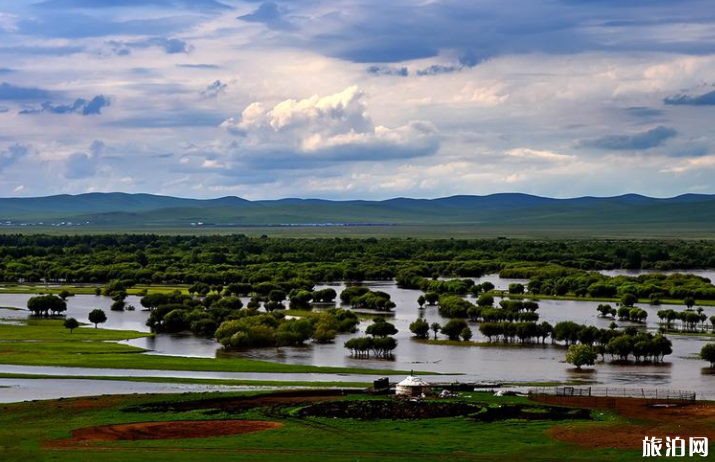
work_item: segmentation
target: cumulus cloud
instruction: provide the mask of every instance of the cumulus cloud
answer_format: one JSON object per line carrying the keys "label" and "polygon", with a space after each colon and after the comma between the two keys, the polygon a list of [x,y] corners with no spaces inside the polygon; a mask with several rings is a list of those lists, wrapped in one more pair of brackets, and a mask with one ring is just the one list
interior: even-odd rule
{"label": "cumulus cloud", "polygon": [[268,108],[262,103],[258,102],[249,105],[238,119],[227,119],[221,126],[230,132],[244,137],[244,143],[256,148],[280,152],[290,152],[310,158],[330,158],[356,160],[365,160],[418,157],[434,153],[439,147],[438,131],[432,123],[424,121],[412,121],[396,128],[374,125],[367,113],[365,95],[355,85],[339,93],[322,97],[316,95],[302,100],[288,99]]}
{"label": "cumulus cloud", "polygon": [[111,103],[109,99],[102,95],[98,95],[88,101],[82,98],[78,98],[72,104],[58,105],[48,101],[43,103],[40,108],[26,108],[20,111],[20,114],[28,115],[29,114],[49,113],[56,114],[80,114],[84,116],[96,115],[100,115],[103,108],[109,107]]}
{"label": "cumulus cloud", "polygon": [[212,84],[208,86],[201,92],[201,96],[205,98],[216,98],[221,95],[225,93],[228,86],[227,84],[223,83],[219,80],[215,80]]}
{"label": "cumulus cloud", "polygon": [[17,144],[9,146],[6,150],[0,152],[0,172],[2,172],[8,167],[14,164],[29,154],[32,149],[28,146]]}
{"label": "cumulus cloud", "polygon": [[662,126],[659,126],[644,132],[628,135],[610,135],[590,140],[585,140],[580,143],[581,146],[609,150],[647,150],[662,145],[668,140],[677,136],[678,132],[675,129]]}
{"label": "cumulus cloud", "polygon": [[665,98],[663,102],[667,105],[677,105],[700,106],[710,106],[715,105],[715,90],[698,96],[680,95]]}

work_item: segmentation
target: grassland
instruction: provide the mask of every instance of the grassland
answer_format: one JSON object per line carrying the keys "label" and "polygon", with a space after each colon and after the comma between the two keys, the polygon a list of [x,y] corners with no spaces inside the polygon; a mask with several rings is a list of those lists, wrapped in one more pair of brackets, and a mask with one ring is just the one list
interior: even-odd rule
{"label": "grassland", "polygon": [[15,365],[123,369],[199,371],[238,372],[365,374],[379,375],[401,373],[406,371],[311,366],[284,364],[240,358],[199,358],[142,354],[147,350],[133,346],[117,343],[116,341],[143,337],[148,334],[132,331],[123,331],[80,327],[72,333],[62,327],[60,320],[37,320],[28,322],[24,325],[0,325],[0,363]]}
{"label": "grassland", "polygon": [[[0,445],[4,462],[16,462],[28,460],[125,462],[130,461],[246,461],[264,462],[273,461],[378,461],[382,462],[423,460],[436,461],[474,460],[479,461],[620,461],[642,460],[641,451],[630,449],[587,449],[556,441],[548,436],[549,429],[567,422],[539,420],[532,421],[508,420],[489,423],[477,422],[468,417],[439,418],[416,420],[361,420],[338,418],[298,417],[295,412],[302,405],[251,409],[207,414],[203,409],[139,412],[137,406],[155,403],[183,403],[187,401],[231,396],[224,393],[176,396],[128,396],[27,403],[5,406],[0,414]],[[73,429],[113,424],[181,420],[198,421],[207,419],[243,419],[277,422],[282,427],[262,432],[216,437],[135,441],[108,441],[83,443],[79,446],[61,446],[54,442],[67,437]],[[525,398],[497,398],[488,394],[474,393],[460,398],[476,405],[495,406],[510,404],[530,404]],[[595,421],[569,421],[569,424],[586,432],[591,428],[622,424],[623,419],[609,412],[593,413]],[[354,400],[365,399],[360,397],[348,397]]]}

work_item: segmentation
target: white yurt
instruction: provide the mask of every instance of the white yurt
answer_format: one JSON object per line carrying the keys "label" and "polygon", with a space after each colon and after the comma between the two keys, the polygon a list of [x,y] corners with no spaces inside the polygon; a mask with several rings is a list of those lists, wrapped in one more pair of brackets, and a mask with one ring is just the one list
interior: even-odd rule
{"label": "white yurt", "polygon": [[432,393],[431,385],[421,378],[413,376],[409,376],[397,384],[396,389],[396,395],[401,396],[414,397],[418,397],[423,395],[427,396]]}

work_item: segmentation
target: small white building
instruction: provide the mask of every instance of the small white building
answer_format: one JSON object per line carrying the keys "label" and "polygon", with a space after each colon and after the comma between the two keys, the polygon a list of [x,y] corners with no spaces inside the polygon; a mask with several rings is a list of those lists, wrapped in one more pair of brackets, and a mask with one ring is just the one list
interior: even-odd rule
{"label": "small white building", "polygon": [[432,391],[431,385],[423,379],[413,376],[409,376],[397,384],[396,389],[396,395],[401,396],[412,397],[427,396],[431,395]]}

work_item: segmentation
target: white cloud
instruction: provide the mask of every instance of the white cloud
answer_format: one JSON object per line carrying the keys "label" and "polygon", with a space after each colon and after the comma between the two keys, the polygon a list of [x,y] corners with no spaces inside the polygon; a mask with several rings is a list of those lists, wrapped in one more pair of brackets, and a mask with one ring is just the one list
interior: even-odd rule
{"label": "white cloud", "polygon": [[289,99],[279,102],[269,109],[262,102],[255,102],[247,106],[239,119],[229,118],[220,125],[231,133],[245,137],[244,145],[282,152],[291,151],[299,155],[341,158],[355,160],[402,158],[417,157],[435,153],[439,146],[439,134],[437,128],[429,121],[409,121],[405,124],[394,128],[374,124],[367,112],[366,95],[355,86],[351,86],[341,92],[322,97],[315,95],[301,100]]}

